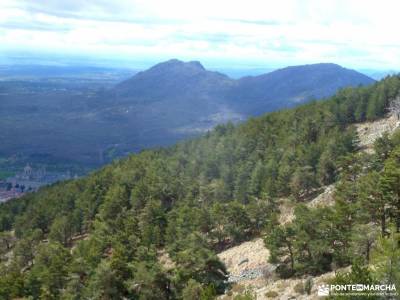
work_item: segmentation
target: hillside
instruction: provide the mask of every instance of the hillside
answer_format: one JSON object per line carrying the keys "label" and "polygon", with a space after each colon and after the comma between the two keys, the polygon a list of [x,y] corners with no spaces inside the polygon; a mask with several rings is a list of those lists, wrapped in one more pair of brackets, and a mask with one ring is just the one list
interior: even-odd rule
{"label": "hillside", "polygon": [[[198,62],[184,62],[177,60],[169,60],[137,74],[126,80],[114,85],[117,76],[126,76],[126,70],[121,71],[121,75],[111,75],[108,82],[106,70],[91,81],[81,73],[77,73],[76,78],[69,76],[74,69],[68,71],[68,76],[52,78],[43,78],[43,73],[50,68],[36,69],[40,77],[32,79],[33,74],[27,69],[28,80],[8,80],[0,82],[0,130],[3,134],[4,143],[0,151],[0,158],[11,160],[14,155],[21,161],[22,168],[26,163],[47,163],[52,166],[62,164],[93,168],[111,161],[116,158],[151,147],[170,145],[182,139],[203,134],[218,124],[242,122],[250,117],[283,108],[298,105],[311,99],[329,96],[344,87],[372,84],[373,80],[359,73],[331,64],[321,64],[291,67],[258,76],[234,80],[221,73],[209,71]],[[54,75],[61,71],[56,68]],[[0,168],[7,168],[1,164]]]}
{"label": "hillside", "polygon": [[291,107],[308,101],[314,99],[321,99],[332,95],[341,88],[346,87],[372,84],[374,80],[356,71],[344,68],[336,64],[323,63],[301,66],[294,66],[281,69],[262,75],[251,77],[246,77],[239,79],[237,86],[230,92],[229,98],[239,110],[247,114],[256,115],[286,107]]}
{"label": "hillside", "polygon": [[[335,277],[336,282],[398,282],[398,274],[387,269],[388,260],[397,267],[400,260],[396,234],[399,230],[399,135],[384,136],[375,143],[374,154],[359,153],[356,123],[378,120],[386,115],[389,107],[400,94],[400,77],[390,77],[371,86],[345,89],[326,100],[268,114],[239,125],[220,125],[204,136],[167,148],[145,151],[113,163],[84,178],[57,184],[0,206],[1,257],[0,295],[6,299],[31,296],[35,298],[68,299],[75,297],[101,299],[211,299],[234,288],[226,281],[231,265],[219,253],[255,238],[262,238],[269,253],[265,252],[267,262],[276,265],[274,275],[283,279],[313,276],[352,266],[351,274]],[[303,204],[319,190],[335,182],[334,205],[309,207]],[[294,206],[295,219],[285,224],[279,224],[279,201],[288,198]],[[248,261],[230,261],[234,264],[261,265],[248,256]],[[305,294],[308,289],[305,285],[300,287]],[[374,263],[374,270],[367,266]]]}
{"label": "hillside", "polygon": [[[335,274],[338,270],[315,276],[303,276],[287,279],[281,279],[273,272],[277,266],[267,262],[270,255],[268,250],[261,239],[255,239],[230,248],[218,254],[218,257],[224,262],[230,275],[235,281],[232,291],[219,298],[226,300],[233,298],[227,294],[230,294],[233,296],[248,291],[255,296],[256,300],[263,300],[271,298],[282,299],[296,298],[297,299],[318,299],[317,291],[319,285],[328,284],[335,278]],[[375,152],[373,144],[386,134],[392,135],[400,126],[400,121],[396,119],[392,114],[386,117],[375,121],[356,124],[359,137],[360,152],[367,150],[370,154]],[[305,202],[308,208],[319,208],[335,205],[335,183],[322,189],[324,190],[314,198]],[[288,199],[281,199],[279,222],[283,225],[294,222],[294,207],[297,205]],[[314,282],[309,295],[301,288],[307,280]],[[339,270],[341,272],[350,272],[348,268]]]}

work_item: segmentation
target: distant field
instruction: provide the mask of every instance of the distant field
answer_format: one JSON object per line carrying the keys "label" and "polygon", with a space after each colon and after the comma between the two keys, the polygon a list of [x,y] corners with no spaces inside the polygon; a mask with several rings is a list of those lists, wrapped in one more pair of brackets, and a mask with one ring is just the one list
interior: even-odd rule
{"label": "distant field", "polygon": [[15,173],[10,171],[6,171],[0,170],[0,180],[3,180],[7,178],[15,175]]}

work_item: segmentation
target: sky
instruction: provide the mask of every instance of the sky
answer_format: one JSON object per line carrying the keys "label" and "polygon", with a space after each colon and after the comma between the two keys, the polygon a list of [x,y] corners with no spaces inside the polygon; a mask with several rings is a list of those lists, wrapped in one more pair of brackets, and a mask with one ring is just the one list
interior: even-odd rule
{"label": "sky", "polygon": [[171,58],[186,60],[198,60],[211,67],[271,68],[321,62],[333,62],[350,68],[383,70],[400,69],[400,1],[339,0],[335,1],[307,0],[248,0],[244,1],[226,0],[92,0],[0,0],[0,61],[6,61],[13,57],[64,61],[71,57],[82,61],[125,65],[131,67],[141,67]]}

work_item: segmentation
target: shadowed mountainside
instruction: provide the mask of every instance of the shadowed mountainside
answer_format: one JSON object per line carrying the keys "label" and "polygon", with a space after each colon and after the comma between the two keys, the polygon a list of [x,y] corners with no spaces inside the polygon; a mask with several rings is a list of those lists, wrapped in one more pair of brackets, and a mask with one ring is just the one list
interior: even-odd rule
{"label": "shadowed mountainside", "polygon": [[276,110],[297,105],[311,99],[327,97],[339,89],[348,86],[367,85],[375,81],[362,74],[333,64],[319,64],[284,68],[267,74],[234,80],[223,74],[206,70],[198,61],[184,62],[174,59],[156,65],[114,86],[95,83],[82,84],[80,78],[58,79],[42,79],[26,81],[13,80],[0,82],[0,127],[4,140],[0,155],[6,157],[16,154],[26,156],[28,161],[34,161],[36,157],[41,157],[53,164],[58,161],[68,161],[86,165],[101,165],[117,157],[146,148],[171,144],[180,139],[206,132],[218,124],[243,121],[249,117]]}

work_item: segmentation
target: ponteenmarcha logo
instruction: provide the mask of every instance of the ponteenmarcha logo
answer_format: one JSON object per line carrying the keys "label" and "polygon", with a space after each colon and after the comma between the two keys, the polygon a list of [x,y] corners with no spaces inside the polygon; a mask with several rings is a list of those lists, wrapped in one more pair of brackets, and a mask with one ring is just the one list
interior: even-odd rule
{"label": "ponteenmarcha logo", "polygon": [[329,285],[326,284],[318,286],[317,291],[317,296],[341,295],[345,295],[349,296],[356,295],[368,295],[391,296],[396,296],[398,295],[395,284],[376,284],[372,285],[360,284],[353,284],[339,285],[337,284],[333,285]]}
{"label": "ponteenmarcha logo", "polygon": [[320,296],[329,296],[330,289],[329,285],[320,285],[322,286],[318,286],[317,295]]}

